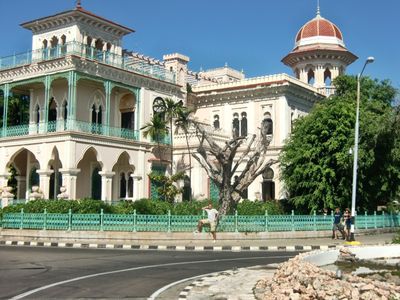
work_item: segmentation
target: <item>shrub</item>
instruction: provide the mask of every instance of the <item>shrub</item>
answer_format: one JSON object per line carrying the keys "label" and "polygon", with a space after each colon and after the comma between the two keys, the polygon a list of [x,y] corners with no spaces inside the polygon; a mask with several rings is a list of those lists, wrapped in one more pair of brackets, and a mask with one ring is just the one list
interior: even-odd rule
{"label": "shrub", "polygon": [[239,215],[264,215],[266,210],[267,212],[268,210],[268,214],[271,215],[283,214],[283,210],[278,201],[269,201],[265,202],[257,201],[244,200],[238,204],[237,207],[237,211]]}
{"label": "shrub", "polygon": [[133,206],[137,213],[140,214],[158,215],[167,214],[168,210],[172,210],[173,205],[167,202],[158,200],[142,199],[138,200],[140,201],[134,201]]}

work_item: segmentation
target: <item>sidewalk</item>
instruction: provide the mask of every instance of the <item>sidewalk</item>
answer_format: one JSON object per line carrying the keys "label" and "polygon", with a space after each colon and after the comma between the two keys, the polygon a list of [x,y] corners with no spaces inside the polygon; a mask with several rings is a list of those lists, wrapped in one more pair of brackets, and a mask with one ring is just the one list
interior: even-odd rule
{"label": "sidewalk", "polygon": [[[241,300],[255,300],[253,288],[260,279],[272,278],[278,265],[272,264],[271,265],[259,266],[248,268],[243,268],[215,273],[204,277],[182,283],[178,286],[174,286],[160,294],[156,299],[180,299],[199,300],[218,299]],[[298,239],[270,240],[269,242],[277,247],[282,247],[284,244],[287,247],[301,244],[311,245],[316,249],[323,249],[327,244],[329,248],[336,247],[343,247],[347,242],[340,240],[334,240],[327,238],[308,238],[306,239]],[[396,233],[383,233],[371,235],[360,235],[356,236],[357,241],[364,245],[379,245],[390,244]]]}
{"label": "sidewalk", "polygon": [[[190,251],[272,251],[280,250],[285,251],[296,251],[335,248],[343,245],[343,240],[331,240],[331,231],[303,232],[241,233],[217,233],[217,242],[213,243],[210,233],[169,232],[133,232],[77,231],[33,230],[7,229],[0,229],[0,245],[33,246],[86,248],[104,248],[144,250],[167,250]],[[391,241],[393,235],[386,230],[375,230],[361,231],[356,232],[356,239],[365,244],[380,244]]]}

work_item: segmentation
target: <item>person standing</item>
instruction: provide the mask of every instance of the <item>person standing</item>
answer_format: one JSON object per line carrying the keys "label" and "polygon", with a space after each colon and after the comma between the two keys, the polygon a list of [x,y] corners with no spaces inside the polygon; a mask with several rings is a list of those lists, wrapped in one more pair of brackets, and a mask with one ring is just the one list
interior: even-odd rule
{"label": "person standing", "polygon": [[350,209],[348,208],[346,208],[344,213],[343,216],[343,222],[346,239],[348,241],[350,240],[350,236],[351,222],[351,216]]}
{"label": "person standing", "polygon": [[216,240],[216,230],[218,218],[218,211],[214,208],[212,207],[212,203],[209,203],[208,205],[202,208],[202,210],[206,211],[207,215],[207,219],[203,219],[199,220],[197,227],[197,230],[194,232],[201,232],[204,225],[209,225],[210,227],[210,232],[212,235],[214,243]]}
{"label": "person standing", "polygon": [[339,208],[336,208],[333,216],[334,218],[334,220],[332,230],[332,239],[339,239],[338,232],[339,231],[342,235],[342,239],[345,239],[345,233],[343,230],[343,226],[341,223],[342,215]]}

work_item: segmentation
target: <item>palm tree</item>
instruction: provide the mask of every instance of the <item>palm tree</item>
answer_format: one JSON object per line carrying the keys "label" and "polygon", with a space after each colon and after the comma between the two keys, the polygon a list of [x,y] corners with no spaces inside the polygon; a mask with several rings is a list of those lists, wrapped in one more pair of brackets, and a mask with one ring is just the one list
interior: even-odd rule
{"label": "palm tree", "polygon": [[[189,156],[189,170],[190,188],[191,190],[191,181],[192,177],[191,170],[192,169],[191,154],[190,150],[188,132],[189,134],[189,129],[193,121],[190,117],[190,116],[193,111],[187,108],[182,106],[178,107],[179,108],[177,112],[177,117],[175,120],[175,133],[178,133],[181,129],[185,135],[186,143]],[[191,201],[191,194],[190,192],[189,200]]]}
{"label": "palm tree", "polygon": [[173,124],[173,120],[177,118],[178,117],[178,113],[181,109],[183,107],[183,103],[182,101],[176,102],[172,99],[170,98],[164,98],[162,104],[163,102],[163,108],[161,109],[162,111],[165,115],[165,122],[169,122],[170,141],[171,153],[171,175],[173,175]]}
{"label": "palm tree", "polygon": [[143,131],[143,135],[146,139],[149,135],[151,139],[157,143],[157,147],[159,151],[159,156],[161,160],[161,149],[160,144],[168,133],[168,129],[166,125],[166,122],[161,117],[159,114],[154,114],[153,118],[147,123],[144,126],[139,129]]}

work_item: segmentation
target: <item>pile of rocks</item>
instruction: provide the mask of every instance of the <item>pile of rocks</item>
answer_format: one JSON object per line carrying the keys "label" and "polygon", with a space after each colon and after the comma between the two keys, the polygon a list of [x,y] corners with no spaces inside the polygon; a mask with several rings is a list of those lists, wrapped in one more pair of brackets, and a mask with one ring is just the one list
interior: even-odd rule
{"label": "pile of rocks", "polygon": [[341,279],[337,278],[334,272],[322,269],[302,259],[302,255],[299,255],[294,258],[280,265],[273,278],[268,280],[260,280],[256,285],[254,289],[254,293],[257,299],[273,299],[277,300],[290,299],[294,300],[301,299],[355,299],[400,299],[400,287],[389,283],[373,280],[352,275],[344,275]]}

